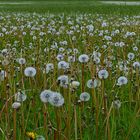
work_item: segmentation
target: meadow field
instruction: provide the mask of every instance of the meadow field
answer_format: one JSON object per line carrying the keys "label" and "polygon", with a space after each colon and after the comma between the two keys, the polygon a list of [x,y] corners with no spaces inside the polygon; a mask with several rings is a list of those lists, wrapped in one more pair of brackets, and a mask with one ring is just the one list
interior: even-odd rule
{"label": "meadow field", "polygon": [[0,140],[140,140],[140,1],[136,0],[128,0],[129,2],[106,3],[106,1],[94,0],[48,0],[44,1],[34,0],[27,1],[19,0],[0,0]]}

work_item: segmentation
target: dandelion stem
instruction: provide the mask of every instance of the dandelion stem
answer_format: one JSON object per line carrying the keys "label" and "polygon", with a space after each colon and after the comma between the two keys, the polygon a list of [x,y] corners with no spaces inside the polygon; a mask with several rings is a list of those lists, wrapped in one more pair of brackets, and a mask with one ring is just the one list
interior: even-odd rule
{"label": "dandelion stem", "polygon": [[13,133],[13,139],[16,140],[16,109],[14,109],[13,114],[13,120],[14,124]]}

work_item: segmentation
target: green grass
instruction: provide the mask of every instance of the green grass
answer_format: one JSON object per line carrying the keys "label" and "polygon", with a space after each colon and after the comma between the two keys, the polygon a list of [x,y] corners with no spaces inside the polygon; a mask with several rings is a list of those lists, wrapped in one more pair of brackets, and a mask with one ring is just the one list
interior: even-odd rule
{"label": "green grass", "polygon": [[135,14],[139,14],[140,12],[140,6],[130,6],[120,5],[122,6],[117,5],[113,5],[111,6],[106,4],[102,4],[98,2],[92,1],[71,1],[73,0],[68,1],[62,0],[64,1],[43,1],[37,2],[39,1],[34,2],[31,4],[12,5],[8,4],[4,4],[0,5],[0,9],[1,11],[12,12],[31,12],[46,13],[50,12],[57,13],[63,13],[61,12],[68,13],[76,12],[83,13],[93,13],[110,14],[121,14],[119,15],[126,14],[130,15]]}
{"label": "green grass", "polygon": [[[111,32],[115,30],[119,29],[120,33],[112,38],[112,42],[121,41],[125,42],[127,47],[121,48],[116,47],[113,45],[108,45],[107,49],[100,48],[109,42],[99,36],[97,31],[94,36],[90,36],[86,29],[86,28],[80,32],[73,32],[77,39],[76,42],[71,39],[73,37],[66,34],[67,30],[71,30],[71,25],[67,24],[69,15],[76,26],[77,25],[75,13],[74,15],[65,14],[62,23],[59,23],[60,17],[56,15],[50,18],[50,15],[44,15],[24,14],[5,13],[1,15],[5,18],[1,20],[1,25],[6,27],[8,31],[14,26],[18,26],[17,30],[0,38],[1,48],[9,48],[8,60],[10,61],[9,65],[3,65],[0,62],[0,68],[8,73],[8,75],[6,79],[0,83],[0,110],[6,105],[5,100],[11,99],[7,104],[7,105],[0,115],[0,136],[1,140],[5,140],[4,136],[7,136],[9,140],[10,136],[13,135],[13,126],[15,125],[13,122],[13,113],[12,104],[15,99],[10,97],[20,90],[26,90],[27,98],[17,112],[16,126],[17,140],[22,140],[21,136],[25,138],[24,128],[27,131],[32,131],[45,136],[44,116],[45,112],[43,103],[40,101],[39,96],[42,90],[46,89],[50,89],[54,91],[59,91],[65,97],[65,105],[59,109],[58,115],[56,115],[57,109],[48,104],[49,119],[50,123],[47,127],[51,126],[49,130],[49,140],[55,135],[54,131],[59,125],[59,117],[61,117],[62,127],[61,133],[67,137],[70,129],[71,131],[71,137],[67,140],[75,140],[75,134],[74,130],[76,123],[78,126],[78,138],[82,137],[82,140],[93,140],[97,135],[99,140],[110,140],[107,138],[111,136],[111,140],[138,140],[140,131],[139,100],[138,101],[139,93],[139,80],[138,73],[132,73],[132,67],[133,61],[128,64],[129,71],[127,76],[128,80],[128,84],[119,88],[116,84],[117,78],[127,73],[119,70],[115,65],[122,60],[126,62],[128,53],[133,51],[133,45],[139,47],[138,40],[139,36],[138,25],[133,26],[129,25],[124,26],[120,23],[130,21],[134,23],[138,22],[138,19],[129,16],[126,21],[124,17],[119,15],[116,16],[112,15],[101,15],[92,14],[83,19],[79,27],[86,27],[92,20],[95,30],[101,31],[102,30]],[[79,81],[80,85],[85,85],[85,91],[90,93],[91,97],[90,101],[83,104],[78,102],[80,94],[83,92],[80,86],[74,93],[70,93],[71,90],[60,87],[57,81],[58,76],[66,72],[57,69],[57,65],[58,61],[55,59],[59,53],[59,51],[50,49],[50,47],[54,41],[58,43],[65,40],[68,41],[68,46],[64,46],[64,48],[77,48],[79,50],[79,54],[77,54],[76,58],[83,53],[91,55],[93,51],[99,51],[93,46],[100,46],[99,52],[102,54],[101,61],[108,59],[111,61],[113,66],[110,68],[103,64],[102,63],[95,65],[92,60],[84,65],[86,66],[81,73],[82,64],[78,62],[71,63],[70,68],[70,73],[66,74],[70,79],[74,75],[75,80]],[[101,86],[94,89],[95,90],[87,88],[86,83],[88,80],[97,75],[95,71],[98,65],[100,69],[105,67],[109,72],[109,77],[105,80],[105,84],[102,80]],[[53,20],[55,21],[54,27],[57,29],[62,25],[66,27],[60,36],[48,33],[48,26]],[[33,66],[38,70],[37,75],[33,78],[27,78],[24,74],[23,70],[29,66]],[[103,93],[107,94],[107,109],[110,110],[109,122],[106,121],[106,116],[103,112],[102,107]],[[38,40],[33,40],[33,36],[30,35],[31,31],[31,28],[27,28],[28,23],[31,23],[31,26],[39,27],[43,24],[43,28],[41,29],[46,35],[42,37],[39,34],[41,30],[37,30],[34,33]],[[53,63],[55,68],[52,73],[45,74],[43,73],[44,67],[49,62]],[[120,109],[112,108],[112,101],[116,100],[116,96],[121,101],[122,105]],[[28,62],[24,65],[19,65],[16,60],[22,56]],[[123,38],[123,37],[127,31],[136,33],[136,36],[128,38]],[[68,53],[66,49],[63,53],[65,56],[64,60],[67,61],[67,57],[75,53]],[[135,51],[135,61],[140,61],[139,52]],[[110,25],[106,27],[101,27],[101,25],[104,20]],[[74,105],[76,105],[76,112],[77,124],[74,118]],[[16,46],[16,54],[13,48],[15,40],[19,42]],[[49,52],[44,53],[44,48],[49,47]],[[29,49],[29,43],[33,43],[33,47]],[[0,54],[0,60],[2,63],[4,58]],[[26,36],[22,36],[23,31],[27,32]],[[96,135],[96,127],[98,127],[99,133]],[[107,134],[106,129],[111,131],[110,132],[108,137]],[[70,107],[69,105],[69,101],[73,101]],[[18,73],[15,68],[21,69]],[[88,45],[82,43],[83,39]],[[117,22],[120,26],[114,26]],[[71,94],[71,100],[69,100],[69,94]],[[110,128],[106,128],[107,124],[109,124]],[[21,31],[22,26],[26,27]],[[82,126],[82,130],[80,133],[79,130]],[[99,111],[99,116],[95,114]],[[84,81],[81,79],[84,75]],[[69,127],[69,120],[70,122],[71,127]],[[12,34],[16,31],[16,35]],[[81,35],[85,33],[85,37]],[[39,40],[43,38],[43,42]],[[112,56],[116,58],[112,60]],[[128,135],[130,139],[126,139]],[[32,60],[33,57],[36,61]],[[26,126],[27,121],[27,128]]]}
{"label": "green grass", "polygon": [[[34,0],[30,0],[31,4],[8,4],[8,2],[26,2],[22,0],[0,0],[0,2],[7,2],[6,4],[0,4],[0,17],[5,17],[0,20],[0,28],[5,27],[9,31],[13,27],[17,26],[16,35],[12,34],[6,34],[4,37],[0,36],[0,50],[7,47],[9,50],[8,59],[11,63],[7,66],[4,66],[0,63],[0,68],[8,73],[8,78],[4,81],[0,82],[0,140],[5,140],[5,137],[12,138],[13,132],[13,119],[13,111],[11,106],[14,101],[10,96],[13,95],[19,90],[27,90],[26,93],[28,98],[17,112],[17,127],[16,131],[17,135],[17,140],[22,140],[21,136],[26,140],[25,135],[23,132],[25,124],[27,123],[26,131],[32,131],[45,136],[46,134],[46,130],[44,121],[45,111],[43,103],[40,101],[39,96],[42,90],[51,88],[50,89],[61,92],[63,94],[66,101],[64,107],[57,110],[57,109],[48,104],[48,110],[50,117],[48,120],[51,121],[49,132],[49,140],[55,135],[54,129],[58,127],[60,116],[62,120],[61,124],[65,131],[61,130],[61,133],[66,135],[67,138],[70,128],[71,130],[71,139],[67,140],[74,140],[75,130],[74,105],[76,105],[76,109],[78,125],[78,138],[82,137],[82,140],[93,140],[97,136],[96,140],[109,140],[107,134],[109,133],[111,140],[138,140],[140,137],[140,122],[139,95],[140,93],[139,88],[140,80],[136,71],[136,74],[132,72],[132,64],[128,65],[129,70],[127,75],[129,83],[120,88],[116,85],[117,78],[122,75],[125,75],[125,72],[119,70],[116,66],[117,63],[122,60],[126,61],[127,55],[129,52],[133,52],[133,44],[139,48],[138,39],[140,39],[139,32],[139,25],[121,25],[122,22],[133,21],[133,23],[137,23],[139,19],[132,17],[134,15],[140,15],[140,6],[113,5],[103,4],[95,0],[48,0],[44,1]],[[52,45],[54,41],[58,42],[67,40],[69,45],[63,48],[76,48],[80,51],[79,55],[83,53],[91,55],[92,52],[96,50],[94,46],[100,46],[99,52],[102,54],[101,61],[104,57],[110,59],[113,55],[116,59],[111,61],[114,66],[111,68],[107,68],[110,73],[109,79],[105,80],[105,87],[103,86],[99,87],[94,90],[85,87],[86,91],[95,95],[90,101],[84,104],[84,110],[82,103],[78,103],[79,96],[82,92],[81,87],[71,96],[72,106],[69,106],[70,102],[68,94],[71,90],[67,90],[59,86],[57,82],[58,75],[65,72],[57,69],[57,63],[56,56],[60,53],[51,49],[46,53],[44,53],[44,49]],[[74,35],[78,38],[76,42],[72,41],[71,35],[67,35],[66,32],[70,30],[72,25],[67,25],[69,16],[74,23],[74,26],[79,25],[82,27],[93,23],[96,30],[102,31],[107,31],[111,32],[119,29],[121,31],[117,36],[113,37],[113,43],[120,41],[125,42],[127,48],[119,48],[108,45],[108,49],[105,50],[101,47],[109,42],[98,36],[98,32],[95,32],[95,35],[91,36],[86,32],[86,27],[81,33],[75,32]],[[70,78],[74,75],[77,81],[80,81],[80,85],[86,85],[87,80],[95,76],[96,78],[94,63],[89,62],[85,68],[84,74],[81,71],[82,64],[76,61],[71,67],[69,76]],[[103,101],[101,92],[107,94],[107,104],[108,112],[111,110],[108,123],[102,110],[102,103],[100,106],[99,112],[101,113],[96,117],[98,105],[97,102],[101,103]],[[61,25],[66,27],[63,34],[59,36],[48,33],[48,26],[53,20],[55,21],[54,28],[59,29]],[[22,73],[26,66],[33,66],[38,70],[35,78],[29,79]],[[55,67],[54,73],[50,73],[45,76],[43,75],[44,65],[49,62],[54,62]],[[33,40],[33,38],[30,34],[32,29],[27,28],[28,22],[40,28],[33,33],[37,38],[37,40]],[[122,104],[120,109],[111,108],[112,101],[116,100],[116,94],[118,97]],[[15,62],[21,55],[27,60],[27,64],[22,66]],[[127,31],[136,33],[136,36],[131,38],[124,38],[124,36]],[[84,17],[81,23],[76,23],[76,18],[79,13]],[[16,46],[17,50],[15,54],[11,51],[15,41],[19,41],[18,45]],[[140,61],[138,50],[135,54],[135,61]],[[106,27],[100,27],[104,20],[110,25]],[[62,23],[59,23],[60,15],[62,16],[64,12],[64,18]],[[44,32],[47,35],[40,37],[40,30]],[[34,43],[32,49],[28,49],[29,43]],[[110,124],[110,128],[107,128],[110,132],[106,132],[106,124]],[[15,67],[20,66],[20,72],[16,72]],[[65,52],[66,57],[66,62],[68,56],[73,54]],[[28,34],[25,36],[21,36],[24,30]],[[55,17],[50,17],[48,13],[53,13]],[[7,104],[4,102],[10,98],[12,99]],[[99,130],[99,135],[96,134],[96,126]],[[0,61],[3,62],[3,58],[0,54]],[[84,131],[80,132],[81,124]],[[83,14],[90,14],[85,18]],[[107,67],[101,64],[100,63],[101,68]],[[44,28],[41,28],[37,25],[43,25]],[[5,104],[5,108],[2,112],[1,110]],[[92,64],[94,69],[92,75]],[[82,80],[83,74],[84,76],[84,83]],[[22,32],[21,27],[25,26]],[[32,60],[31,58],[37,59],[37,61]],[[117,22],[120,26],[115,25]],[[81,41],[88,42],[85,44]],[[32,14],[35,12],[40,14]],[[85,37],[81,35],[85,33]],[[44,39],[41,43],[40,39]],[[8,47],[10,43],[12,47]],[[9,89],[7,85],[11,85]],[[58,116],[54,113],[58,112]],[[104,85],[103,80],[101,85]],[[14,74],[14,73],[16,73],[16,79]],[[69,121],[71,126],[69,128]],[[65,123],[67,127],[65,129]],[[128,14],[129,16],[125,18]]]}

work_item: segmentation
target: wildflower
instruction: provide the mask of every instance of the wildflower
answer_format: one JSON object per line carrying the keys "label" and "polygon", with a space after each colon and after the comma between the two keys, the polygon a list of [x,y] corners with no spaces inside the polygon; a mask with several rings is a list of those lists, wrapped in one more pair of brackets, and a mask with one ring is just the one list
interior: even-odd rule
{"label": "wildflower", "polygon": [[35,140],[37,134],[33,132],[26,132],[26,135],[33,140]]}
{"label": "wildflower", "polygon": [[93,32],[94,28],[94,26],[92,25],[87,25],[86,28],[87,28],[89,32]]}
{"label": "wildflower", "polygon": [[68,76],[64,75],[62,75],[58,77],[57,81],[59,82],[61,87],[67,87],[68,83],[69,83],[68,78]]}
{"label": "wildflower", "polygon": [[5,71],[0,69],[0,81],[4,81],[4,79],[6,76],[6,72]]}
{"label": "wildflower", "polygon": [[83,63],[87,63],[89,60],[89,59],[88,55],[84,54],[83,54],[79,56],[79,62]]}
{"label": "wildflower", "polygon": [[58,69],[64,69],[64,70],[68,68],[69,68],[69,63],[68,63],[64,61],[60,61],[58,64]]}
{"label": "wildflower", "polygon": [[128,53],[128,55],[127,56],[129,60],[133,60],[135,56],[134,53]]}
{"label": "wildflower", "polygon": [[5,66],[9,64],[10,63],[8,59],[6,58],[2,61],[2,65]]}
{"label": "wildflower", "polygon": [[93,51],[92,57],[93,56],[95,58],[100,58],[101,57],[101,53],[96,51]]}
{"label": "wildflower", "polygon": [[74,54],[78,54],[79,52],[80,51],[76,48],[73,49]]}
{"label": "wildflower", "polygon": [[104,70],[100,70],[98,73],[98,77],[101,79],[107,79],[109,75],[108,71]]}
{"label": "wildflower", "polygon": [[18,60],[19,64],[23,65],[23,64],[27,63],[26,62],[25,58],[19,58]]}
{"label": "wildflower", "polygon": [[124,47],[125,45],[125,43],[124,42],[120,42],[119,45],[119,47]]}
{"label": "wildflower", "polygon": [[26,96],[25,91],[19,91],[19,92],[15,94],[15,97],[16,101],[21,102],[25,101],[27,97],[27,94]]}
{"label": "wildflower", "polygon": [[90,94],[86,92],[84,92],[80,94],[80,100],[86,102],[84,101],[89,101],[90,97]]}
{"label": "wildflower", "polygon": [[52,96],[50,98],[49,103],[54,106],[59,107],[63,105],[64,104],[64,100],[63,96],[59,93],[58,92],[54,92]]}
{"label": "wildflower", "polygon": [[119,109],[121,107],[121,103],[120,100],[116,99],[118,100],[113,101],[113,104],[114,108]]}
{"label": "wildflower", "polygon": [[62,61],[64,58],[65,57],[61,54],[58,54],[57,57],[56,57],[58,61]]}
{"label": "wildflower", "polygon": [[50,73],[48,72],[53,71],[54,68],[54,64],[52,63],[48,63],[46,66],[46,73]]}
{"label": "wildflower", "polygon": [[72,81],[71,83],[71,87],[75,89],[77,89],[79,87],[80,83],[77,81]]}
{"label": "wildflower", "polygon": [[133,65],[134,68],[140,68],[140,63],[138,62],[134,62]]}
{"label": "wildflower", "polygon": [[134,46],[136,47],[133,47],[133,51],[138,51],[138,47]]}
{"label": "wildflower", "polygon": [[104,21],[102,24],[102,27],[106,27],[107,25],[106,21],[105,23]]}
{"label": "wildflower", "polygon": [[65,49],[62,47],[60,47],[59,50],[59,52],[62,52],[60,53],[64,52]]}
{"label": "wildflower", "polygon": [[69,56],[68,58],[68,62],[75,62],[75,56]]}
{"label": "wildflower", "polygon": [[45,140],[45,138],[43,136],[39,135],[37,137],[36,135],[36,140]]}
{"label": "wildflower", "polygon": [[34,77],[36,74],[36,69],[32,67],[27,67],[24,71],[25,76],[30,77]]}
{"label": "wildflower", "polygon": [[50,98],[53,94],[54,93],[50,90],[45,90],[41,92],[40,97],[41,101],[44,103],[45,103],[49,102]]}
{"label": "wildflower", "polygon": [[12,105],[13,110],[14,109],[17,109],[22,105],[18,102],[14,102]]}
{"label": "wildflower", "polygon": [[1,52],[2,55],[4,56],[8,54],[8,49],[3,49]]}
{"label": "wildflower", "polygon": [[118,78],[118,80],[117,85],[121,86],[122,85],[126,85],[128,81],[126,77],[124,76],[122,76]]}
{"label": "wildflower", "polygon": [[90,79],[90,80],[87,81],[87,87],[90,88],[96,88],[97,86],[96,78],[95,80]]}
{"label": "wildflower", "polygon": [[100,58],[98,57],[96,57],[92,60],[96,63],[94,64],[99,64],[100,62]]}

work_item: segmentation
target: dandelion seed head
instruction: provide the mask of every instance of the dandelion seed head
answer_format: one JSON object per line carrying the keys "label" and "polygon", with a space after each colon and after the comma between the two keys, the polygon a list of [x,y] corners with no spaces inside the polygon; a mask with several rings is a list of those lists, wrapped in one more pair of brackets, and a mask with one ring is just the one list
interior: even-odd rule
{"label": "dandelion seed head", "polygon": [[18,109],[21,105],[22,104],[18,102],[14,102],[12,105],[13,110],[14,109]]}
{"label": "dandelion seed head", "polygon": [[107,79],[109,75],[108,71],[106,70],[100,70],[98,73],[98,77],[101,79]]}
{"label": "dandelion seed head", "polygon": [[83,63],[87,63],[89,60],[89,56],[85,54],[83,54],[79,56],[79,62]]}
{"label": "dandelion seed head", "polygon": [[80,94],[80,100],[86,102],[87,100],[88,102],[90,98],[90,94],[86,92],[84,92]]}
{"label": "dandelion seed head", "polygon": [[127,78],[124,76],[122,76],[118,78],[117,85],[121,86],[122,85],[126,85],[128,82]]}
{"label": "dandelion seed head", "polygon": [[26,100],[27,96],[25,93],[25,91],[19,91],[19,92],[15,94],[15,100],[18,102],[24,102]]}
{"label": "dandelion seed head", "polygon": [[50,97],[49,103],[54,106],[57,107],[59,107],[63,105],[64,104],[64,100],[63,96],[59,93],[58,92],[54,92],[53,94],[54,95]]}
{"label": "dandelion seed head", "polygon": [[44,103],[50,102],[49,101],[51,96],[53,96],[53,92],[50,90],[45,90],[41,92],[40,97],[41,101]]}
{"label": "dandelion seed head", "polygon": [[24,72],[25,76],[30,77],[34,77],[36,74],[36,69],[32,67],[28,67],[26,68],[25,68]]}

